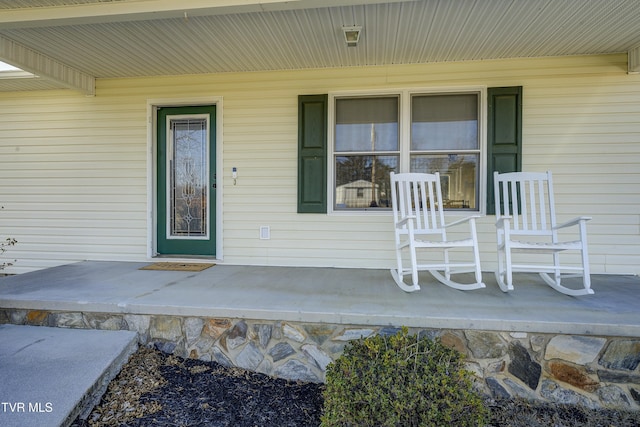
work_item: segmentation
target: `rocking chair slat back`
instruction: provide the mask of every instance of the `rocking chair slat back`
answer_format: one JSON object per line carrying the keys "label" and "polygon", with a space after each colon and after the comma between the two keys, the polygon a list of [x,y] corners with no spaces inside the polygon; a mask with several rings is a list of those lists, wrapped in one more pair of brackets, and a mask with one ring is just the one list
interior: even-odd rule
{"label": "rocking chair slat back", "polygon": [[500,179],[494,180],[495,190],[497,195],[501,194],[501,197],[496,197],[496,211],[497,219],[507,216],[512,217],[511,230],[512,234],[532,235],[550,235],[555,224],[555,213],[551,175],[546,173],[522,173],[500,173]]}
{"label": "rocking chair slat back", "polygon": [[[415,232],[420,233],[443,233],[444,216],[441,207],[441,190],[437,183],[438,178],[437,173],[433,175],[423,174],[407,174],[407,179],[400,181],[396,181],[392,187],[392,200],[397,200],[398,206],[393,206],[395,223],[400,218],[414,217]],[[393,194],[397,191],[397,197]]]}

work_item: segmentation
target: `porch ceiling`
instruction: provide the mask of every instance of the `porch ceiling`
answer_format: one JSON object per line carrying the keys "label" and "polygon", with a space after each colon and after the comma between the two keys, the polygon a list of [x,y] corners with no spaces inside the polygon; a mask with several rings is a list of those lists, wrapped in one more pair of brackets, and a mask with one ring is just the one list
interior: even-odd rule
{"label": "porch ceiling", "polygon": [[[0,0],[0,60],[41,76],[23,75],[0,79],[0,91],[69,87],[91,94],[94,79],[147,76],[380,65],[629,52],[633,59],[640,53],[640,8],[637,0],[423,0],[419,1],[307,0],[182,0]],[[359,25],[364,28],[358,47],[347,47],[340,28],[346,25]],[[634,61],[630,71],[640,71],[640,66]]]}

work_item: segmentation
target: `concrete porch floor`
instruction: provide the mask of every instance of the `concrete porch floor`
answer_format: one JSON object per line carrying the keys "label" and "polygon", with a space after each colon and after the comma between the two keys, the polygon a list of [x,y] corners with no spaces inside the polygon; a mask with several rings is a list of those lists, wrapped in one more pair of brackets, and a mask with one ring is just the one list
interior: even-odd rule
{"label": "concrete porch floor", "polygon": [[201,272],[186,272],[139,270],[150,263],[87,261],[14,276],[0,278],[0,308],[11,309],[74,311],[137,314],[152,314],[294,321],[298,322],[456,329],[473,329],[568,334],[640,337],[640,278],[636,276],[592,275],[592,286],[596,295],[572,297],[561,294],[550,288],[536,274],[518,274],[514,281],[515,291],[505,294],[498,287],[492,273],[484,272],[485,289],[465,292],[451,289],[435,281],[429,273],[421,273],[421,291],[410,294],[404,293],[394,283],[388,270],[216,265]]}

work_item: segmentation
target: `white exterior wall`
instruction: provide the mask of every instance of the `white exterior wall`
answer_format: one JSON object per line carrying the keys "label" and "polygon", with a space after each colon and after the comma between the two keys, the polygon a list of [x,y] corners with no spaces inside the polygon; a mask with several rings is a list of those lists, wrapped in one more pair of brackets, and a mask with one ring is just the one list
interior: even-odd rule
{"label": "white exterior wall", "polygon": [[[394,262],[391,216],[367,213],[351,215],[297,214],[297,95],[357,90],[524,86],[523,170],[554,171],[559,221],[582,214],[594,217],[588,226],[591,263],[593,273],[640,273],[640,75],[627,75],[626,55],[467,62],[378,67],[108,80],[97,80],[97,97],[85,97],[73,91],[51,91],[0,93],[0,207],[0,238],[15,237],[20,243],[7,251],[4,258],[19,261],[5,272],[17,273],[82,260],[146,260],[152,226],[147,197],[153,165],[148,162],[149,143],[147,108],[150,99],[223,98],[222,166],[217,172],[218,186],[223,191],[223,262],[233,264],[389,268]],[[494,216],[479,220],[483,270],[490,271],[495,265],[495,241]],[[271,226],[271,240],[259,240],[259,226]],[[231,167],[238,168],[237,185],[231,178]]]}

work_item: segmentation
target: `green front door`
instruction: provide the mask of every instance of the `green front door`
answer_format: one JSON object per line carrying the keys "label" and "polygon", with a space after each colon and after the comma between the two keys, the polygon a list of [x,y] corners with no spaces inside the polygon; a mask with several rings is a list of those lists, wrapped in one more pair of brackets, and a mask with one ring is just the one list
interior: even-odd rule
{"label": "green front door", "polygon": [[160,107],[157,112],[157,238],[157,253],[165,255],[190,255],[215,256],[215,180],[216,176],[215,165],[215,106],[197,106],[193,107]]}

